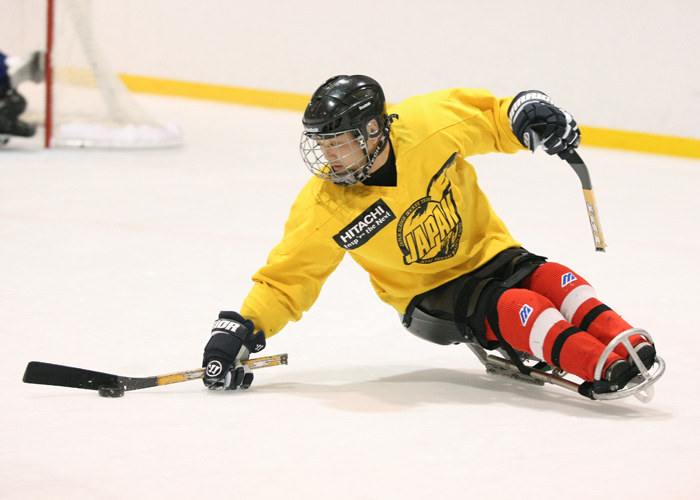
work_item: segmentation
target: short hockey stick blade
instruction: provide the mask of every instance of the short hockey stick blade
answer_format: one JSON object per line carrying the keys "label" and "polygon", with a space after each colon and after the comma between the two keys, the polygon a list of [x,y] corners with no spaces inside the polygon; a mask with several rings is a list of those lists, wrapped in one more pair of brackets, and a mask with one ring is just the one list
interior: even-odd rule
{"label": "short hockey stick blade", "polygon": [[[127,377],[84,369],[35,361],[28,363],[22,382],[34,384],[57,386],[93,390],[97,390],[101,387],[120,387],[127,391],[135,390],[200,379],[204,376],[204,368],[147,377]],[[242,362],[254,369],[287,364],[288,354],[275,355],[247,360]]]}
{"label": "short hockey stick blade", "polygon": [[595,251],[605,252],[606,246],[594,193],[589,172],[584,162],[575,150],[572,149],[559,154],[560,158],[565,159],[576,173],[580,180],[582,187],[589,221],[594,241]]}

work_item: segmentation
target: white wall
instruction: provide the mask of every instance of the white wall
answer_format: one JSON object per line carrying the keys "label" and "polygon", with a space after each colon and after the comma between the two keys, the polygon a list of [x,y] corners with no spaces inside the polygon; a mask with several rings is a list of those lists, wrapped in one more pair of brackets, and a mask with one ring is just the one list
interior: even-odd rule
{"label": "white wall", "polygon": [[[700,3],[696,0],[588,0],[584,2],[561,0],[462,0],[288,1],[276,0],[94,0],[94,20],[98,37],[113,66],[121,73],[309,94],[327,77],[341,73],[366,73],[383,83],[389,101],[395,102],[410,95],[453,86],[484,87],[499,95],[511,95],[522,89],[538,88],[547,92],[583,125],[696,138],[700,138]],[[26,15],[29,8],[42,12],[45,0],[4,0],[18,5],[23,13],[10,19],[0,13],[0,51],[31,42],[22,34],[38,28],[29,25],[44,23],[40,14]]]}

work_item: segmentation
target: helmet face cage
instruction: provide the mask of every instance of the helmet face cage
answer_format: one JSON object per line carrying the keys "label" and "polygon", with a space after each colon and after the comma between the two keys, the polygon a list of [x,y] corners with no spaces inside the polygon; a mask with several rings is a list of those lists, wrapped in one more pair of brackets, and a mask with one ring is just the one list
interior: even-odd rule
{"label": "helmet face cage", "polygon": [[[313,174],[323,179],[345,186],[356,184],[366,178],[379,151],[375,150],[373,156],[369,153],[367,143],[370,139],[378,138],[382,133],[386,116],[386,106],[381,86],[374,80],[363,75],[339,75],[328,80],[314,93],[307,107],[303,117],[304,132],[300,142],[300,151],[305,164]],[[376,120],[377,130],[370,133],[367,126]]]}
{"label": "helmet face cage", "polygon": [[316,177],[344,186],[354,185],[368,177],[367,172],[371,169],[373,162],[370,158],[365,139],[358,129],[346,131],[322,134],[303,132],[300,143],[300,152],[307,167]]}

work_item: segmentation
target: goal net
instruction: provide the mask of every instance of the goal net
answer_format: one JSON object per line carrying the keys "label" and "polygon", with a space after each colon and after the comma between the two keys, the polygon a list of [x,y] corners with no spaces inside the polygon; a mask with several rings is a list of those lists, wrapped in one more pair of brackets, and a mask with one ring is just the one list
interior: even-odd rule
{"label": "goal net", "polygon": [[[45,126],[45,147],[143,148],[154,148],[176,146],[182,143],[182,132],[178,125],[157,120],[135,101],[133,96],[110,66],[100,46],[94,23],[91,0],[33,0],[33,14],[23,12],[20,16],[26,22],[36,23],[36,17],[42,18],[41,10],[45,9],[45,32],[46,78],[43,92],[18,90],[27,96],[30,111],[22,118]],[[28,0],[10,0],[8,4],[21,4]],[[19,11],[26,10],[20,5],[14,5]]]}

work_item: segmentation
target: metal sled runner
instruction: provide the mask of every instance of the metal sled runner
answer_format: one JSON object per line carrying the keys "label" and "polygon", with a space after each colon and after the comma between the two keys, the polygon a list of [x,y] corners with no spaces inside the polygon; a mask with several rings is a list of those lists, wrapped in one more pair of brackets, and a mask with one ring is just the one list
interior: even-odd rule
{"label": "metal sled runner", "polygon": [[[646,331],[639,329],[632,329],[618,335],[605,349],[596,367],[594,377],[596,381],[601,380],[603,367],[606,360],[616,347],[622,344],[627,350],[635,366],[639,373],[628,383],[622,388],[614,392],[607,392],[601,393],[591,392],[590,397],[595,400],[611,400],[620,399],[633,395],[642,402],[647,403],[653,399],[654,393],[653,386],[665,372],[666,365],[662,358],[656,356],[651,367],[647,369],[628,339],[634,335],[641,335],[653,344],[653,339]],[[551,371],[544,371],[542,362],[525,353],[521,353],[520,363],[526,367],[527,373],[522,373],[517,364],[511,360],[505,351],[496,349],[502,356],[490,354],[480,346],[473,343],[467,343],[467,345],[486,368],[487,373],[505,377],[517,381],[542,386],[546,383],[552,384],[582,394],[581,383],[577,383],[566,378],[567,373],[557,369]]]}

